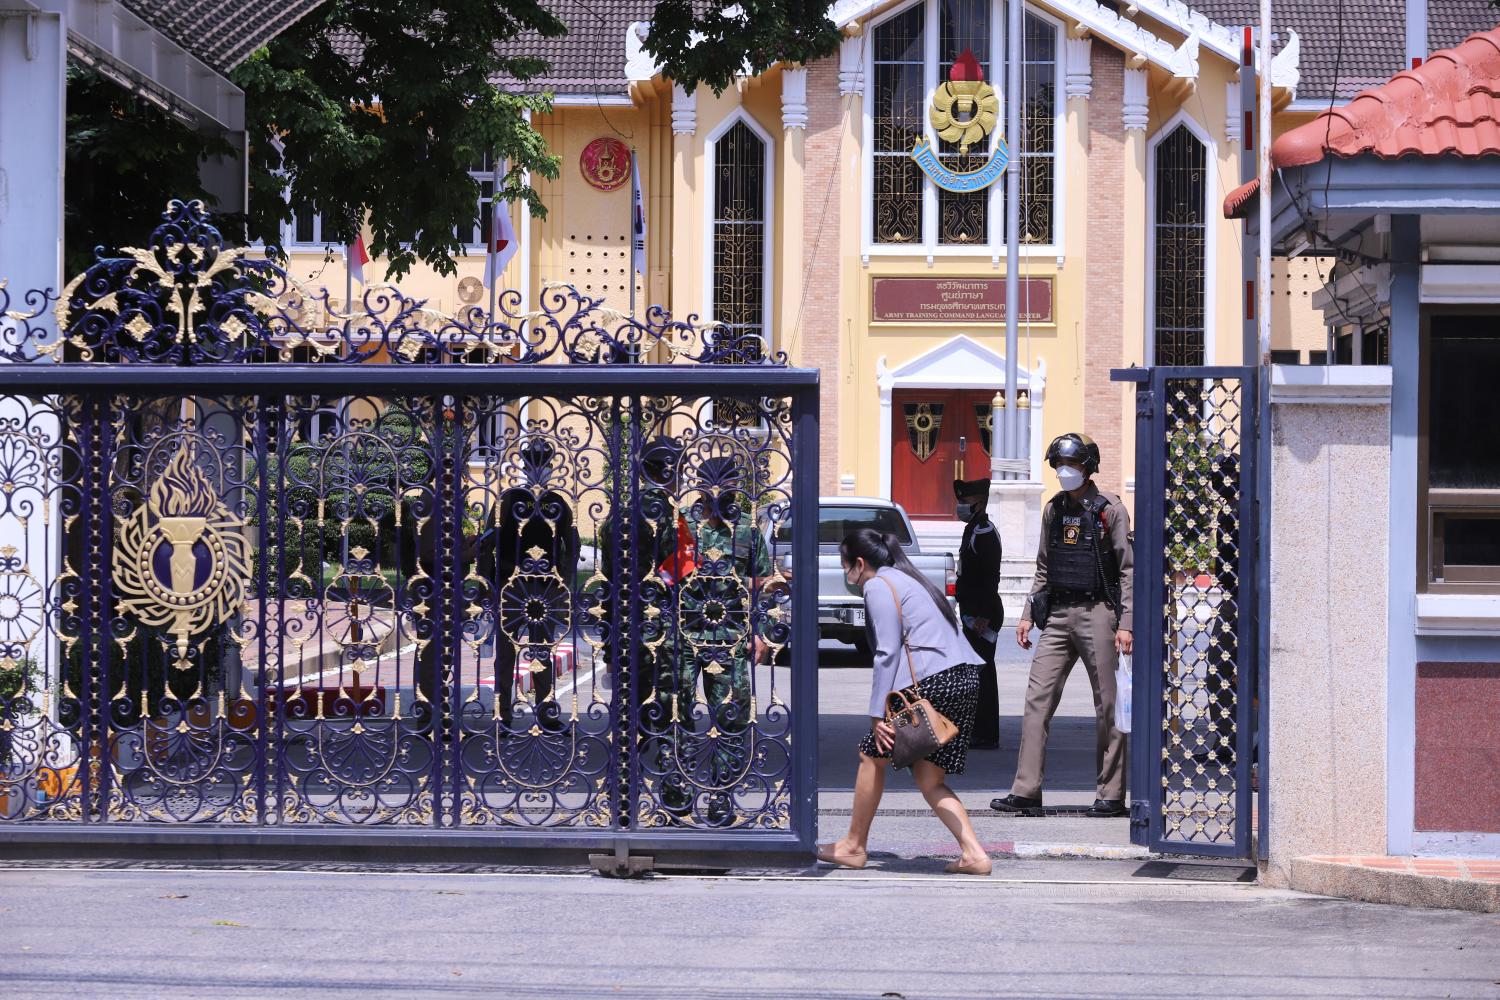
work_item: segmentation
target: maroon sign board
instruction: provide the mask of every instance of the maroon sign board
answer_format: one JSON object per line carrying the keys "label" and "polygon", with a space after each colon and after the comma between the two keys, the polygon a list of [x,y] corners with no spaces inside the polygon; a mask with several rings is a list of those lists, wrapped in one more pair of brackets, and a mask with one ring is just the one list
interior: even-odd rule
{"label": "maroon sign board", "polygon": [[[1005,279],[1001,277],[970,278],[932,277],[874,277],[872,281],[872,321],[878,323],[953,323],[1003,325],[1005,320]],[[1053,324],[1053,279],[1049,277],[1020,278],[1021,322]]]}

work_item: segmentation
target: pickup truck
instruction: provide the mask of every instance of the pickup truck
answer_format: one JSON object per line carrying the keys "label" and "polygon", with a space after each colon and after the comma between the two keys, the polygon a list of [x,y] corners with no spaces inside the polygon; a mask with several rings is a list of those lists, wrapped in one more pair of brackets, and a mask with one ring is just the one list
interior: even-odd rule
{"label": "pickup truck", "polygon": [[[956,564],[952,553],[925,553],[920,550],[910,520],[901,506],[886,499],[839,496],[819,498],[819,540],[818,615],[820,637],[853,644],[865,655],[869,654],[865,630],[863,599],[849,591],[846,585],[838,545],[851,530],[869,528],[896,535],[910,561],[952,601],[956,584]],[[790,525],[784,523],[779,530],[790,540]]]}

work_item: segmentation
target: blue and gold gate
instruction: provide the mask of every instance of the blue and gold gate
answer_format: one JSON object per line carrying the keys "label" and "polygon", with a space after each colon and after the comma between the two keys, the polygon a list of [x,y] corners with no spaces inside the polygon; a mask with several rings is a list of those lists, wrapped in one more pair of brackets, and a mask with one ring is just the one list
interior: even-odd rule
{"label": "blue and gold gate", "polygon": [[1257,441],[1259,370],[1239,367],[1153,367],[1114,371],[1115,380],[1135,383],[1136,429],[1134,566],[1135,640],[1130,779],[1132,840],[1162,853],[1250,858],[1256,818],[1252,773],[1263,752],[1260,591]]}
{"label": "blue and gold gate", "polygon": [[57,295],[0,296],[0,557],[0,839],[175,843],[460,844],[644,851],[809,853],[815,832],[816,636],[810,582],[816,578],[817,373],[793,368],[752,335],[652,312],[633,320],[566,286],[545,287],[533,312],[510,292],[493,318],[479,308],[444,316],[386,286],[370,286],[354,307],[300,286],[261,254],[225,245],[198,204],[173,203],[147,247],[102,258]]}

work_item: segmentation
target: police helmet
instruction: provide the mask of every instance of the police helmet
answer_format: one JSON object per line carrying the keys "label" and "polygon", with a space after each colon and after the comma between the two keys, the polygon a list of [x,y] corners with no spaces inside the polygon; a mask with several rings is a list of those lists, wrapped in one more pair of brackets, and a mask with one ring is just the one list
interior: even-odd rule
{"label": "police helmet", "polygon": [[1056,468],[1059,461],[1068,460],[1076,462],[1082,465],[1086,473],[1094,474],[1099,471],[1101,455],[1097,444],[1088,436],[1074,432],[1068,432],[1054,439],[1048,448],[1045,457],[1051,467]]}

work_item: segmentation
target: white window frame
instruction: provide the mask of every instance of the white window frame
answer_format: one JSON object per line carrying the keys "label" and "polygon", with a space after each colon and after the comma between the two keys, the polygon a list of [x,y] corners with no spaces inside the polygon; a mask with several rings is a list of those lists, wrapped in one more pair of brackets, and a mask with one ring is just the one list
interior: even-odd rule
{"label": "white window frame", "polygon": [[286,195],[288,204],[292,206],[292,219],[284,224],[282,246],[286,250],[306,251],[315,250],[320,252],[333,245],[322,238],[321,213],[314,212],[312,222],[314,240],[308,241],[297,241],[297,214],[295,206],[291,204],[289,189]]}
{"label": "white window frame", "polygon": [[[778,152],[774,137],[742,108],[738,108],[706,134],[704,143],[705,193],[703,220],[703,316],[707,322],[716,322],[714,295],[714,226],[716,214],[716,143],[741,120],[764,145],[763,192],[764,213],[763,308],[762,348],[768,356],[778,348],[774,341],[775,319],[772,311],[774,278],[774,224],[776,211],[775,188],[775,166]],[[766,422],[762,419],[751,431],[758,433],[770,433]],[[713,408],[711,403],[706,416],[713,420]]]}
{"label": "white window frame", "polygon": [[1155,280],[1157,269],[1155,232],[1156,220],[1156,172],[1158,148],[1180,125],[1186,126],[1205,148],[1205,249],[1204,272],[1204,365],[1217,364],[1218,351],[1213,332],[1215,328],[1216,290],[1215,276],[1217,227],[1215,211],[1219,196],[1216,190],[1217,174],[1217,148],[1211,132],[1184,110],[1180,110],[1149,138],[1147,145],[1146,168],[1146,219],[1148,235],[1145,300],[1145,343],[1142,357],[1148,365],[1154,364],[1156,343]]}
{"label": "white window frame", "polygon": [[[469,176],[479,185],[480,191],[477,204],[478,208],[474,223],[465,242],[466,250],[484,253],[488,250],[482,238],[482,221],[490,210],[494,195],[485,198],[482,185],[494,179],[494,153],[485,153],[481,155],[491,159],[489,168],[479,170],[469,169]],[[506,171],[506,165],[502,160],[501,172],[502,178]]]}
{"label": "white window frame", "polygon": [[768,353],[777,349],[772,339],[775,324],[772,310],[774,277],[773,266],[774,255],[775,179],[774,172],[777,150],[773,137],[742,109],[737,109],[706,135],[704,147],[705,173],[703,291],[703,315],[706,321],[715,321],[713,246],[716,196],[715,181],[717,142],[738,122],[742,121],[764,144],[764,202],[765,208],[763,277],[763,344]]}
{"label": "white window frame", "polygon": [[[982,243],[959,245],[938,243],[938,201],[936,185],[929,181],[923,183],[923,241],[904,244],[878,244],[874,238],[874,147],[873,143],[874,33],[880,26],[920,4],[926,4],[924,24],[924,86],[930,95],[939,83],[938,57],[940,18],[937,0],[911,0],[870,21],[863,31],[868,43],[863,46],[862,134],[865,138],[862,156],[862,255],[867,265],[871,257],[988,258],[997,263],[1007,247],[1003,234],[1005,175],[989,188],[989,241]],[[1056,38],[1053,89],[1056,112],[1054,119],[1054,169],[1052,242],[1047,244],[1020,244],[1020,254],[1027,257],[1064,257],[1067,101],[1064,90],[1064,21],[1028,3],[1024,12],[1052,25]],[[991,0],[991,69],[1004,63],[1005,0]],[[991,81],[1000,99],[1000,122],[1005,122],[1007,94],[1004,72]],[[928,142],[936,146],[937,138],[924,114],[923,129]],[[1004,131],[1003,125],[991,136],[992,141]]]}

